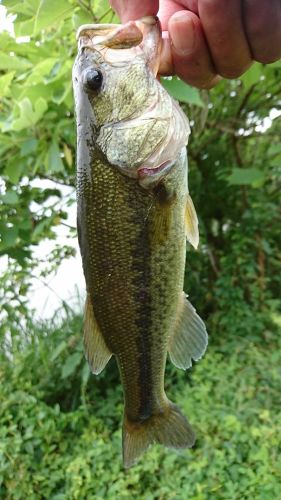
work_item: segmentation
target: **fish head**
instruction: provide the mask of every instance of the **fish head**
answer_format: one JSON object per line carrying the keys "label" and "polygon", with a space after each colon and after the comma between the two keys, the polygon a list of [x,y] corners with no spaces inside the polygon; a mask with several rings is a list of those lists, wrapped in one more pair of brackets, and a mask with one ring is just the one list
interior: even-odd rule
{"label": "fish head", "polygon": [[157,17],[148,16],[137,21],[131,21],[123,25],[82,25],[78,31],[78,52],[73,71],[73,82],[78,126],[82,127],[84,133],[104,154],[109,164],[116,167],[125,175],[138,179],[141,185],[148,188],[170,169],[182,147],[186,145],[189,132],[189,125],[186,117],[177,104],[167,93],[156,78],[160,60],[161,46],[161,29]]}

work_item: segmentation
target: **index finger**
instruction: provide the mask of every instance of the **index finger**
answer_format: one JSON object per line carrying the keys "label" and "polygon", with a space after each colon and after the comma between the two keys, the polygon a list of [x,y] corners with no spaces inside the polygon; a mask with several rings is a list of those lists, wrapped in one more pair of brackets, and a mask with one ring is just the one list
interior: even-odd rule
{"label": "index finger", "polygon": [[157,14],[159,7],[159,1],[155,0],[110,0],[110,4],[113,9],[119,16],[122,22],[127,22],[127,21],[140,19],[141,17],[148,16],[154,16]]}

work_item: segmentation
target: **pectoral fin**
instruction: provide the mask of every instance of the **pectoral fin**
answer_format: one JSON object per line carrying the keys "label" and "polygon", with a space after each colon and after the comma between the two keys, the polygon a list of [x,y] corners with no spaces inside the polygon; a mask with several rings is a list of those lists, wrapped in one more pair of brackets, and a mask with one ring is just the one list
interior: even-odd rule
{"label": "pectoral fin", "polygon": [[192,246],[196,249],[197,249],[199,242],[198,220],[194,205],[193,204],[192,200],[189,194],[187,196],[185,216],[186,236],[187,239]]}
{"label": "pectoral fin", "polygon": [[186,298],[184,293],[182,293],[180,300],[177,319],[173,336],[171,337],[168,349],[171,360],[176,367],[184,369],[189,369],[192,365],[192,360],[198,361],[204,354],[208,343],[208,336],[204,323],[197,313],[195,309]]}
{"label": "pectoral fin", "polygon": [[85,305],[84,326],[84,345],[85,355],[91,369],[94,374],[99,374],[104,368],[108,362],[112,355],[112,354],[106,345],[99,327],[95,318],[92,303],[89,294],[87,296]]}

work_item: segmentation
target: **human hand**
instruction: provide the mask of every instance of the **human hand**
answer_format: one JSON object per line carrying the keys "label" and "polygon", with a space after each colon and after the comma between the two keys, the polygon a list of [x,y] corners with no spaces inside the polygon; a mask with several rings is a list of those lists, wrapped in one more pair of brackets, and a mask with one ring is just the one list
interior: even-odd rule
{"label": "human hand", "polygon": [[220,77],[231,78],[236,78],[243,74],[254,61],[269,63],[276,61],[281,57],[281,4],[280,0],[173,0],[111,0],[110,3],[123,22],[138,19],[146,15],[158,15],[161,22],[163,33],[163,45],[159,73],[163,75],[176,74],[186,82],[199,88],[211,88],[219,81]]}

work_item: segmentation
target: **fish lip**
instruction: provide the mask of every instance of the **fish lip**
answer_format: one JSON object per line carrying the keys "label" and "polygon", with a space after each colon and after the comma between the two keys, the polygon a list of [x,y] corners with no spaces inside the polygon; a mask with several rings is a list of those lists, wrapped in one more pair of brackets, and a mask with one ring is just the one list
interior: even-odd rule
{"label": "fish lip", "polygon": [[[105,29],[116,28],[123,26],[121,25],[123,24],[111,23],[106,23],[104,24],[84,24],[79,27],[76,33],[76,39],[78,40],[84,30],[85,31],[92,30],[97,31],[101,31]],[[141,18],[134,21],[133,21],[136,25],[137,27],[139,23],[140,23],[152,26],[153,25],[157,24],[159,21],[157,16],[145,16]]]}
{"label": "fish lip", "polygon": [[96,31],[113,28],[115,28],[119,26],[118,24],[113,24],[115,23],[109,24],[110,23],[106,24],[84,24],[79,27],[76,33],[76,39],[78,40],[81,35],[82,37],[82,32],[85,31],[91,30]]}
{"label": "fish lip", "polygon": [[104,24],[98,25],[92,24],[82,25],[78,30],[77,34],[78,44],[80,44],[85,37],[87,41],[86,45],[92,47],[92,48],[104,46],[106,48],[119,49],[130,48],[138,46],[143,42],[143,30],[140,29],[140,25],[145,26],[145,23],[138,23],[135,21],[128,21],[127,23],[121,24]]}

